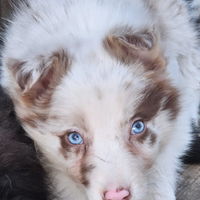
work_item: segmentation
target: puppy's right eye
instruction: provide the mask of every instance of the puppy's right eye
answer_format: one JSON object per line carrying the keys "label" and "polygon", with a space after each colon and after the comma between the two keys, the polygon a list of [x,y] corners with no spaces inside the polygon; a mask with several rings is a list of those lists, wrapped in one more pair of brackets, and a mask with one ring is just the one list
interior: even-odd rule
{"label": "puppy's right eye", "polygon": [[141,133],[145,130],[145,126],[144,122],[140,121],[137,121],[133,124],[132,129],[132,134],[139,134]]}
{"label": "puppy's right eye", "polygon": [[73,132],[68,135],[68,139],[71,144],[76,145],[83,144],[83,140],[81,136],[77,133],[75,132]]}

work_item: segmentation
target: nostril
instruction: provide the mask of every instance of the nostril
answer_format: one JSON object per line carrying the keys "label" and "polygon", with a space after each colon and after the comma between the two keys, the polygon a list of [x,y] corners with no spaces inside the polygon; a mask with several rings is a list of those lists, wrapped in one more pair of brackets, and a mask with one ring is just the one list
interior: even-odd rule
{"label": "nostril", "polygon": [[116,192],[120,192],[120,191],[124,190],[124,187],[120,187],[116,189]]}
{"label": "nostril", "polygon": [[122,189],[113,190],[109,190],[105,192],[105,199],[108,200],[122,200],[127,198],[130,194],[131,193],[127,190],[122,188]]}

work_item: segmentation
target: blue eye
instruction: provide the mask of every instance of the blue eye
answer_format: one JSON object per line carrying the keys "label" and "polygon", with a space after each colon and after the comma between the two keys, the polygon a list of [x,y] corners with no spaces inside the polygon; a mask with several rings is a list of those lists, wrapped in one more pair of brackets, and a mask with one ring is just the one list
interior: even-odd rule
{"label": "blue eye", "polygon": [[82,138],[78,133],[74,132],[70,134],[69,133],[68,139],[70,143],[75,145],[82,144],[83,143],[83,139]]}
{"label": "blue eye", "polygon": [[141,121],[137,121],[133,124],[132,129],[132,134],[138,134],[144,131],[145,127],[144,123]]}

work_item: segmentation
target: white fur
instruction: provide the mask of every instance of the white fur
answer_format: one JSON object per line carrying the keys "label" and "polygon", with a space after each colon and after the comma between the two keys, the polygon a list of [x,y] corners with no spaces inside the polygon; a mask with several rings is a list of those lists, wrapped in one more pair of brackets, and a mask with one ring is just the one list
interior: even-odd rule
{"label": "white fur", "polygon": [[[183,3],[178,0],[86,0],[35,0],[30,2],[29,8],[22,4],[21,10],[14,15],[13,20],[6,34],[5,45],[2,58],[3,63],[2,72],[2,85],[7,88],[12,97],[17,95],[7,66],[10,59],[29,63],[23,67],[22,73],[32,72],[30,87],[35,83],[40,75],[39,66],[41,54],[46,61],[53,53],[63,49],[73,59],[70,71],[64,76],[53,94],[51,107],[45,112],[50,116],[46,122],[37,121],[37,129],[23,123],[25,129],[45,156],[44,165],[52,180],[58,200],[102,200],[104,191],[114,189],[120,186],[129,187],[132,196],[131,200],[175,200],[175,191],[177,175],[177,171],[180,167],[179,157],[185,152],[191,140],[190,131],[191,120],[196,120],[199,101],[200,66],[199,51],[197,50],[195,33],[189,23],[189,18]],[[131,27],[136,32],[144,29],[151,30],[155,29],[160,34],[160,48],[167,63],[167,72],[172,84],[180,93],[180,99],[181,109],[179,114],[173,122],[169,122],[168,111],[159,111],[153,120],[147,123],[147,127],[154,131],[157,136],[157,144],[152,148],[147,141],[138,147],[143,155],[150,157],[152,167],[146,171],[142,157],[133,156],[124,146],[124,142],[127,138],[130,124],[121,131],[120,122],[132,116],[143,97],[142,91],[151,81],[143,78],[144,69],[140,64],[134,65],[134,69],[130,69],[125,65],[109,55],[103,47],[102,43],[107,34],[116,27],[126,26]],[[87,163],[92,164],[96,167],[87,177],[90,182],[90,186],[86,188],[73,177],[82,158],[72,153],[69,159],[65,159],[58,150],[61,148],[58,136],[71,129],[80,132],[84,137],[92,140],[92,146],[89,146],[89,154],[86,159]],[[20,119],[35,112],[30,109],[22,106],[14,105]],[[88,133],[76,125],[77,116],[84,118]],[[129,91],[125,91],[122,87],[126,82],[132,82],[133,88]],[[59,120],[55,121],[51,116],[58,116]],[[97,91],[103,96],[99,101]],[[44,111],[37,109],[37,113]]]}

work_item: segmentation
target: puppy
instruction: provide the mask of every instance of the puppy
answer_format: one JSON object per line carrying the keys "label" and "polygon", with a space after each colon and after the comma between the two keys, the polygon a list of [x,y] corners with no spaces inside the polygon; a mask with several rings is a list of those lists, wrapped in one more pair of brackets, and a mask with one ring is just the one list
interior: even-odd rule
{"label": "puppy", "polygon": [[35,144],[41,151],[41,161],[53,184],[55,199],[64,200],[174,200],[177,175],[177,171],[181,166],[179,158],[185,153],[191,142],[191,123],[197,123],[200,91],[200,62],[196,34],[189,22],[189,16],[184,4],[181,0],[87,0],[59,0],[29,0],[21,4],[20,8],[15,14],[7,30],[2,58],[2,79],[1,84],[6,88],[14,103],[16,113],[28,135],[34,140]]}

